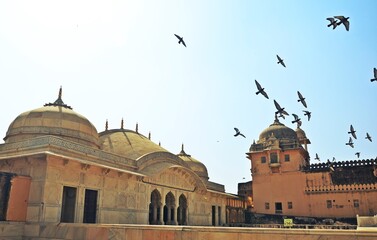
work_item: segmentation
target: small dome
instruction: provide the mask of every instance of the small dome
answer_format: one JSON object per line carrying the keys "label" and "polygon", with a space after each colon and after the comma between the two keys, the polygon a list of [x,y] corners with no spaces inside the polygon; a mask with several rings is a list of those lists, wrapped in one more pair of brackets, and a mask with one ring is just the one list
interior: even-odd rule
{"label": "small dome", "polygon": [[299,140],[307,139],[306,138],[306,133],[300,128],[298,128],[294,131],[296,131],[297,137]]}
{"label": "small dome", "polygon": [[149,153],[158,152],[169,152],[157,144],[156,144],[146,137],[139,133],[131,130],[123,129],[114,129],[112,130],[107,130],[100,133],[100,141],[101,149],[105,151],[113,153],[128,158],[136,160],[142,156]]}
{"label": "small dome", "polygon": [[310,141],[306,136],[306,134],[299,126],[295,131],[297,135],[297,137],[300,143],[309,143],[310,145]]}
{"label": "small dome", "polygon": [[277,139],[282,140],[298,140],[296,132],[292,129],[287,127],[276,119],[275,119],[274,123],[264,130],[263,130],[259,136],[259,142],[263,142],[266,141],[269,137],[273,136]]}
{"label": "small dome", "polygon": [[180,153],[176,155],[178,156],[184,161],[185,161],[192,171],[193,171],[201,178],[205,181],[208,181],[209,177],[208,176],[208,172],[206,166],[202,163],[194,158],[190,155],[185,153],[184,149],[184,145],[182,143],[182,149]]}
{"label": "small dome", "polygon": [[96,129],[92,123],[83,116],[73,111],[69,106],[65,105],[61,99],[61,90],[60,90],[58,99],[53,103],[45,104],[45,106],[40,108],[25,112],[21,114],[10,124],[4,140],[7,143],[17,142],[36,137],[47,135],[53,135],[93,147],[98,148],[98,134]]}

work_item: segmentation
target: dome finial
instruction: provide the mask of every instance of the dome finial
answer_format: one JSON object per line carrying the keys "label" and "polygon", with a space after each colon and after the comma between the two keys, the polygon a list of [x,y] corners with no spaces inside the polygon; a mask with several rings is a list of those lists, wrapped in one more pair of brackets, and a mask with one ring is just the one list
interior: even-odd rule
{"label": "dome finial", "polygon": [[138,123],[136,123],[136,129],[135,130],[137,134],[138,132]]}
{"label": "dome finial", "polygon": [[124,119],[122,117],[121,122],[121,129],[124,129]]}
{"label": "dome finial", "polygon": [[109,130],[108,129],[108,119],[106,119],[105,127],[105,131]]}
{"label": "dome finial", "polygon": [[59,99],[63,98],[62,97],[62,86],[60,86],[58,98]]}
{"label": "dome finial", "polygon": [[62,100],[62,86],[60,86],[58,97],[57,101],[56,99],[55,102],[51,103],[47,103],[43,105],[46,106],[59,106],[64,107],[70,109],[71,109],[73,108],[65,104],[64,103]]}
{"label": "dome finial", "polygon": [[189,154],[185,153],[184,149],[184,145],[182,142],[181,151],[179,154],[176,155],[181,156],[185,156],[189,157],[192,155],[187,155]]}

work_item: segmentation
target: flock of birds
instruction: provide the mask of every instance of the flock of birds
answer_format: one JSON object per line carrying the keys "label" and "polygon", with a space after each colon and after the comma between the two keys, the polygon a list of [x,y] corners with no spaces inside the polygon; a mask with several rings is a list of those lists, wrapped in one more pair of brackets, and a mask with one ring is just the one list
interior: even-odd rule
{"label": "flock of birds", "polygon": [[[336,27],[343,24],[348,32],[349,31],[350,25],[349,21],[349,17],[339,16],[330,17],[326,18],[330,22],[326,27],[333,27],[334,30]],[[285,119],[285,116],[289,116],[285,108],[280,106],[278,102],[274,99],[274,104],[277,110],[275,113],[275,118],[281,117],[281,118]],[[347,134],[351,134],[347,143],[345,144],[353,148],[354,148],[354,144],[353,139],[357,139],[356,132],[354,128],[351,123],[350,130]],[[265,98],[269,99],[267,92],[256,79],[255,82],[257,89],[256,95],[260,94],[264,96]],[[298,129],[302,124],[301,118],[296,114],[292,113],[294,120],[290,122],[297,124]],[[303,95],[297,90],[298,97],[297,101],[301,103],[307,109],[307,104]],[[241,137],[247,138],[237,127],[234,128],[235,132],[234,137],[243,136]],[[282,66],[286,68],[286,65],[283,59],[278,55],[276,55],[277,59],[277,64],[281,64]],[[178,40],[178,44],[182,44],[185,47],[187,47],[185,42],[181,36],[174,34]],[[370,81],[372,82],[377,81],[377,69],[374,67],[373,72],[374,77]],[[311,117],[311,112],[307,110],[303,110],[305,117],[306,115],[309,122]],[[366,139],[372,142],[372,138],[367,131],[365,139]],[[331,165],[332,165],[329,159],[327,159],[327,163],[328,163],[331,170],[334,171]],[[317,153],[316,153],[314,160],[321,161]],[[359,158],[361,153],[356,151],[355,155]],[[334,156],[332,162],[336,161]]]}

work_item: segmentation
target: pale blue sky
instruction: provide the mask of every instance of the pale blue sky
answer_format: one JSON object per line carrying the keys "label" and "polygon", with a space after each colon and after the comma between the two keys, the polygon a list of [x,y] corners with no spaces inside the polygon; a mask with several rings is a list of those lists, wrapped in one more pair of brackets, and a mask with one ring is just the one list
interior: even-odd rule
{"label": "pale blue sky", "polygon": [[[0,100],[3,113],[0,119],[0,135],[4,136],[11,121],[22,112],[37,108],[56,99],[59,87],[63,85],[63,100],[77,112],[88,118],[96,127],[99,132],[104,130],[106,118],[109,122],[109,128],[119,128],[122,117],[126,128],[133,129],[138,121],[140,132],[147,136],[151,130],[152,140],[174,153],[178,153],[183,142],[186,152],[207,165],[210,180],[224,184],[227,192],[237,193],[237,182],[250,180],[250,162],[245,157],[251,143],[259,137],[260,132],[273,122],[275,109],[273,98],[290,113],[295,113],[304,118],[302,105],[297,102],[297,90],[303,94],[312,113],[310,123],[305,119],[302,126],[311,142],[309,152],[313,160],[316,152],[323,160],[335,158],[339,161],[356,159],[355,152],[361,152],[360,158],[375,158],[377,154],[377,114],[374,106],[377,101],[377,82],[370,83],[377,61],[377,23],[376,19],[377,1],[292,1],[225,1],[221,0],[205,1],[124,1],[6,1],[0,0]],[[341,26],[334,30],[327,27],[327,18],[336,15],[350,16],[350,32]],[[354,126],[358,135],[354,150],[346,145],[350,123]],[[269,100],[256,95],[255,78],[259,81],[270,96]],[[248,138],[233,138],[234,127],[238,127]],[[282,123],[294,129],[293,116],[288,116]],[[277,64],[276,53],[286,61],[287,69]],[[182,35],[188,47],[180,45],[173,34]],[[372,143],[364,139],[367,131],[373,137]]]}

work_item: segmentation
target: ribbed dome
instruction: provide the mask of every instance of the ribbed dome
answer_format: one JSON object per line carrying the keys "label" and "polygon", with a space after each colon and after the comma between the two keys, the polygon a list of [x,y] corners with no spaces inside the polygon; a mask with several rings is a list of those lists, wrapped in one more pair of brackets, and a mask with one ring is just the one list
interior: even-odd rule
{"label": "ribbed dome", "polygon": [[92,123],[83,116],[75,112],[61,101],[61,92],[58,99],[58,100],[53,103],[47,104],[43,107],[22,113],[11,123],[4,139],[5,143],[10,143],[45,135],[53,135],[93,147],[98,148],[98,134],[96,129]]}
{"label": "ribbed dome", "polygon": [[156,152],[169,152],[157,144],[156,144],[146,137],[134,131],[125,129],[116,129],[112,130],[107,130],[100,133],[100,141],[101,149],[105,151],[113,153],[128,158],[136,160],[140,157],[146,154]]}
{"label": "ribbed dome", "polygon": [[201,178],[206,181],[209,179],[208,174],[208,172],[206,166],[202,163],[194,158],[190,155],[185,153],[185,152],[182,144],[182,149],[180,153],[176,155],[178,155],[183,161],[185,161],[192,171],[193,171]]}
{"label": "ribbed dome", "polygon": [[296,132],[292,129],[287,127],[276,119],[275,119],[274,123],[269,126],[269,127],[262,131],[259,137],[259,142],[262,142],[273,135],[276,139],[283,140],[281,139],[292,140],[298,140]]}

